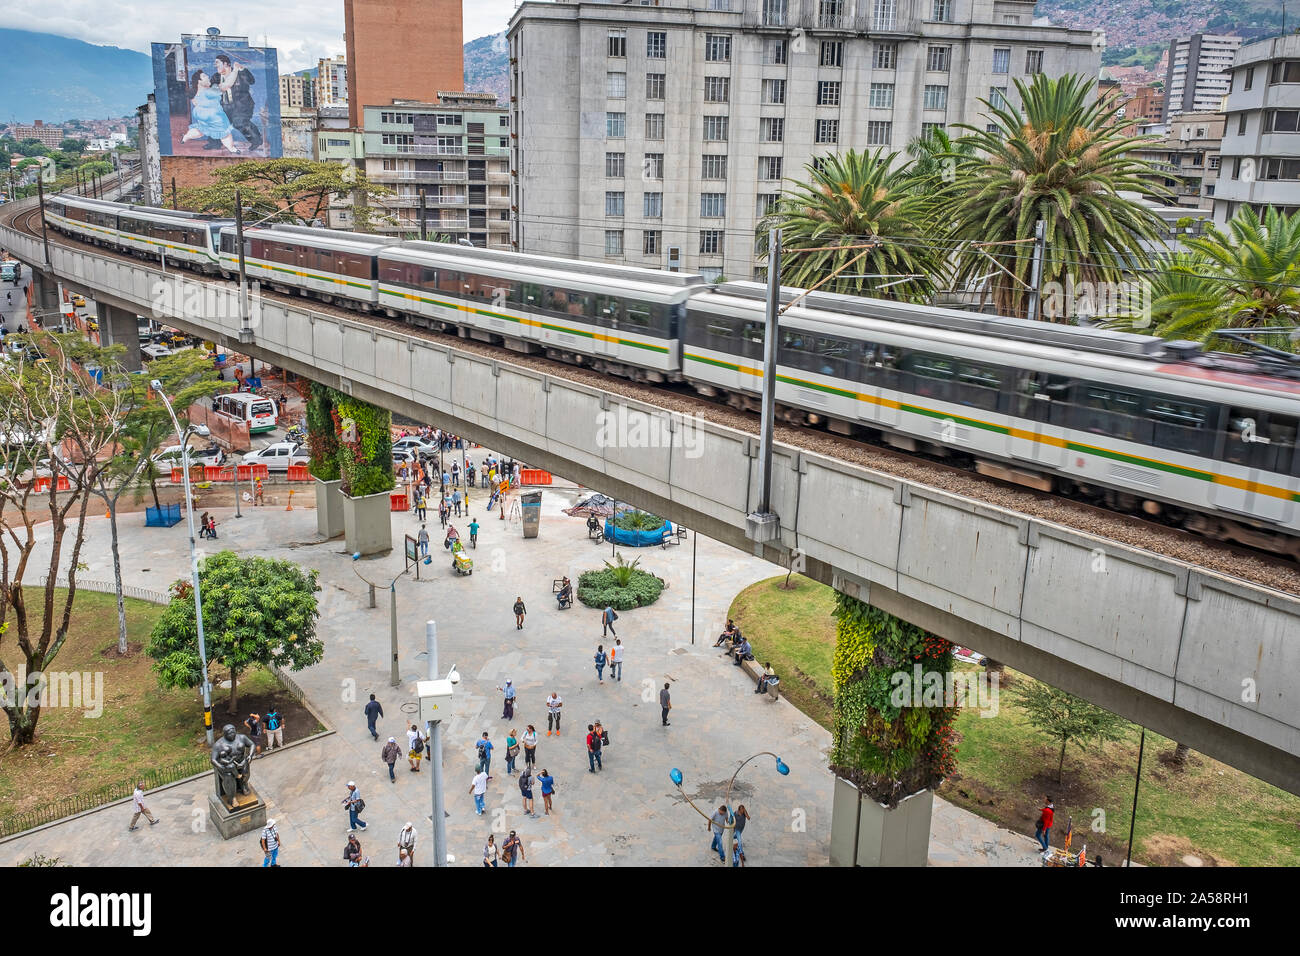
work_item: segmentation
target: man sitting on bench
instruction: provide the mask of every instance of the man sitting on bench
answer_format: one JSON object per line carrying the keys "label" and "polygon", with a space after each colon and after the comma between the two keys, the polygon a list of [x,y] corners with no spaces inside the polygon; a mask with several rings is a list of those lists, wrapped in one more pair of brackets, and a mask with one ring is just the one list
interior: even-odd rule
{"label": "man sitting on bench", "polygon": [[728,618],[724,631],[719,636],[713,647],[721,647],[726,643],[733,640],[738,630],[732,619]]}
{"label": "man sitting on bench", "polygon": [[565,576],[560,587],[556,594],[558,605],[560,609],[566,609],[572,605],[572,588],[569,577]]}
{"label": "man sitting on bench", "polygon": [[736,666],[740,666],[744,660],[752,659],[752,648],[748,640],[742,637],[741,643],[731,652],[734,658],[733,663]]}
{"label": "man sitting on bench", "polygon": [[757,680],[756,694],[761,694],[769,690],[769,688],[779,683],[779,679],[777,678],[770,662],[765,662],[763,669]]}

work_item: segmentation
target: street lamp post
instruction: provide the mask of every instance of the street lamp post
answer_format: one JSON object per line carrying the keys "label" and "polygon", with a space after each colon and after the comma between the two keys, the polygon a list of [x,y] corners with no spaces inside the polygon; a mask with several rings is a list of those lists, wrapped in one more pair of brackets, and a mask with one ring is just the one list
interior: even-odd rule
{"label": "street lamp post", "polygon": [[165,393],[159,380],[154,379],[150,385],[161,397],[172,421],[182,450],[184,488],[189,534],[189,546],[196,618],[197,635],[201,667],[201,686],[204,709],[204,723],[207,742],[210,747],[214,743],[214,737],[212,724],[211,687],[208,672],[203,622],[193,505],[190,482],[190,470],[188,452],[188,442],[190,433],[205,434],[209,431],[206,426],[189,425],[183,431],[169,399]]}
{"label": "street lamp post", "polygon": [[[391,656],[390,685],[395,687],[400,684],[398,649],[397,609],[395,583],[401,577],[411,571],[409,566],[393,577],[387,586],[390,591],[390,642]],[[354,572],[370,589],[370,606],[374,607],[374,590],[382,585],[372,582],[363,576],[353,567]],[[426,565],[431,564],[431,556],[427,555],[421,559]],[[353,562],[360,561],[360,552],[353,554]],[[414,564],[418,571],[419,561]]]}
{"label": "street lamp post", "polygon": [[[724,799],[726,814],[723,831],[723,846],[725,853],[724,864],[732,859],[734,851],[736,817],[730,803],[730,795],[740,771],[751,761],[762,756],[773,757],[778,774],[789,775],[789,768],[779,756],[771,752],[760,752],[745,759],[733,774],[728,783]],[[684,776],[678,768],[673,768],[670,773],[670,778],[687,804],[712,824],[712,815],[704,813],[690,798],[684,791],[683,786]]]}
{"label": "street lamp post", "polygon": [[429,761],[431,773],[431,821],[433,826],[435,867],[446,867],[455,860],[448,854],[445,821],[446,816],[442,772],[442,748],[441,725],[444,712],[449,711],[455,685],[459,683],[460,677],[454,665],[443,680],[438,679],[438,652],[436,623],[431,620],[426,622],[427,680],[417,683],[417,695],[420,700],[420,711],[429,729]]}

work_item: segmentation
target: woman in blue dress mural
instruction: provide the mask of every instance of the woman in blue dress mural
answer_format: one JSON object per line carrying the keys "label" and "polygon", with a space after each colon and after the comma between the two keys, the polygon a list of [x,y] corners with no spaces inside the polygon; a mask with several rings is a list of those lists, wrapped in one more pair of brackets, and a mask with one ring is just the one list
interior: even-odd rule
{"label": "woman in blue dress mural", "polygon": [[233,128],[222,105],[220,90],[214,86],[208,74],[202,69],[194,71],[189,87],[189,94],[191,98],[191,125],[182,138],[182,142],[198,138],[207,138],[210,143],[204,148],[215,148],[217,140],[231,153],[237,153],[233,143]]}

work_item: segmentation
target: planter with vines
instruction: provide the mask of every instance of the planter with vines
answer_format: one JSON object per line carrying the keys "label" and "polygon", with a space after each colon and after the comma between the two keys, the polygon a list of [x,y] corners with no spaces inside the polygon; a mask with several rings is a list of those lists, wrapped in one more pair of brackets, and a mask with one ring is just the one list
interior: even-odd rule
{"label": "planter with vines", "polygon": [[619,611],[648,606],[657,600],[665,586],[663,580],[639,568],[639,558],[629,563],[621,554],[616,554],[616,564],[606,561],[603,569],[586,571],[579,576],[577,594],[579,601],[587,606],[600,609],[611,607]]}

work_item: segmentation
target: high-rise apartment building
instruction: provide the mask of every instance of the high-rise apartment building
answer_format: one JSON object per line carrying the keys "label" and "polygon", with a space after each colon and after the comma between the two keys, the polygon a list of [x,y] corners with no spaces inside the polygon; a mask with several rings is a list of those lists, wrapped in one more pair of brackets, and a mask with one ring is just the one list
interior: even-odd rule
{"label": "high-rise apartment building", "polygon": [[1138,124],[1137,135],[1160,137],[1135,150],[1134,155],[1148,161],[1159,175],[1162,184],[1172,193],[1169,203],[1208,213],[1212,210],[1221,166],[1220,148],[1226,121],[1222,113],[1182,113],[1166,124]]}
{"label": "high-rise apartment building", "polygon": [[364,109],[364,167],[369,180],[392,188],[397,194],[383,202],[384,211],[396,219],[396,226],[375,221],[374,231],[418,239],[422,230],[429,240],[441,235],[455,241],[465,239],[480,247],[510,249],[511,218],[509,188],[509,110],[499,106],[492,93],[438,92],[436,104],[399,99],[385,106],[367,105]]}
{"label": "high-rise apartment building", "polygon": [[282,74],[279,78],[281,108],[290,107],[297,109],[310,109],[315,107],[315,92],[313,79],[308,72],[292,74]]}
{"label": "high-rise apartment building", "polygon": [[384,106],[399,98],[433,103],[439,91],[463,89],[462,0],[344,0],[349,119],[355,129],[363,125],[363,109],[368,106]]}
{"label": "high-rise apartment building", "polygon": [[1271,206],[1289,214],[1300,210],[1300,35],[1287,35],[1254,42],[1239,48],[1231,69],[1231,83],[1225,106],[1226,122],[1221,147],[1221,169],[1214,196],[1214,219],[1219,225],[1229,221],[1244,204],[1261,213]]}
{"label": "high-rise apartment building", "polygon": [[1041,73],[1098,75],[1101,49],[1091,32],[1049,25],[1036,17],[1034,0],[663,0],[654,6],[637,2],[522,3],[509,26],[516,247],[522,251],[696,271],[711,277],[750,278],[755,272],[754,229],[777,196],[816,156],[854,149],[900,151],[927,130],[960,123],[985,124],[981,100],[1015,96],[1014,81]]}
{"label": "high-rise apartment building", "polygon": [[339,55],[332,58],[322,58],[318,60],[317,73],[314,82],[315,88],[314,92],[317,108],[347,107],[348,101],[347,76],[347,62],[345,56]]}
{"label": "high-rise apartment building", "polygon": [[1223,99],[1229,91],[1230,71],[1236,53],[1242,43],[1242,37],[1206,34],[1196,34],[1190,37],[1171,40],[1165,83],[1165,120],[1186,112],[1213,112],[1219,110]]}
{"label": "high-rise apartment building", "polygon": [[40,120],[36,120],[33,125],[15,125],[12,129],[14,140],[19,143],[29,139],[37,140],[43,145],[52,149],[57,149],[64,137],[64,131],[63,127],[46,125]]}

